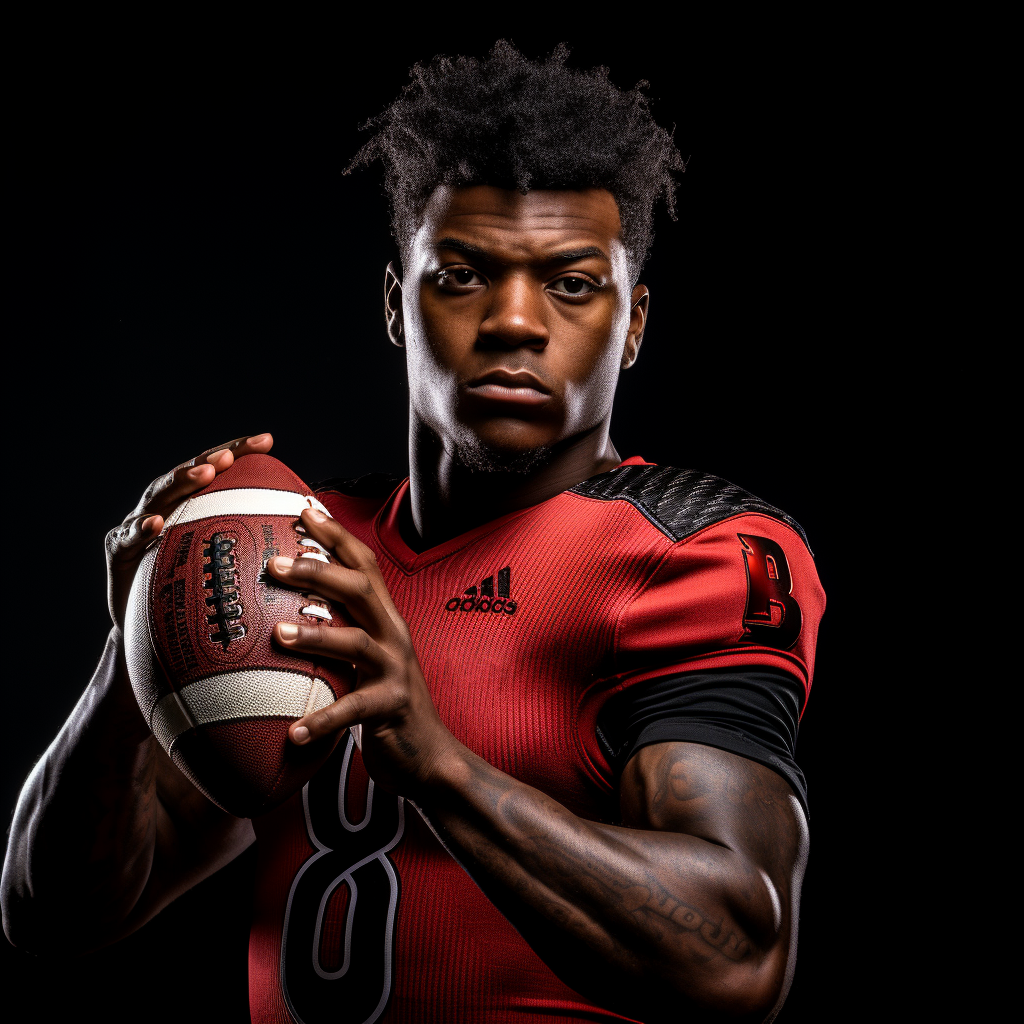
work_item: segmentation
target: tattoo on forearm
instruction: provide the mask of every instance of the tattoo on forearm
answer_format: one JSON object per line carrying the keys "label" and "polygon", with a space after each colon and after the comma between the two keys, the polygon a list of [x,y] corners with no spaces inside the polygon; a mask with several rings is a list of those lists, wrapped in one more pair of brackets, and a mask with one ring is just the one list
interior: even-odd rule
{"label": "tattoo on forearm", "polygon": [[[475,793],[488,802],[488,818],[502,820],[509,834],[519,836],[533,847],[537,862],[555,864],[566,888],[579,892],[581,880],[600,890],[602,899],[586,901],[591,905],[617,906],[621,914],[631,916],[649,936],[667,924],[678,935],[694,935],[705,946],[736,963],[751,955],[753,945],[747,937],[730,926],[723,917],[717,920],[669,892],[661,878],[648,870],[644,879],[638,879],[635,873],[616,870],[614,856],[597,858],[586,855],[587,837],[580,834],[578,821],[564,808],[553,802],[550,810],[559,830],[567,828],[576,834],[553,837],[548,829],[539,832],[531,827],[531,813],[524,822],[521,804],[512,789],[497,784],[488,770],[481,770],[476,781]],[[542,898],[538,888],[550,891],[552,887],[523,867],[528,877],[513,881],[508,872],[507,853],[492,848],[490,842],[479,843],[470,835],[453,836],[449,829],[445,829],[446,839],[454,839],[456,847],[469,850],[471,862],[488,866],[504,885],[511,885],[529,902],[536,904],[538,897],[546,904],[548,914],[555,910],[549,896]]]}
{"label": "tattoo on forearm", "polygon": [[653,900],[647,901],[647,906],[685,931],[697,934],[707,944],[731,960],[740,961],[751,952],[751,942],[725,926],[724,919],[716,922],[705,916],[695,907],[682,901],[677,900],[665,893],[665,901],[659,905]]}

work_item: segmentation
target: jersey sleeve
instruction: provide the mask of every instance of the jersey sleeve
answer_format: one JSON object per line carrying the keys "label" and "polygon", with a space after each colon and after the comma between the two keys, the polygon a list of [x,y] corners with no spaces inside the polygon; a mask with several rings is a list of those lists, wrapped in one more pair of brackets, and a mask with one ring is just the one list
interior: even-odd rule
{"label": "jersey sleeve", "polygon": [[[614,764],[598,739],[598,717],[605,706],[627,690],[655,680],[698,673],[741,677],[754,668],[788,676],[799,699],[798,715],[802,713],[811,687],[817,632],[825,600],[811,554],[802,536],[787,523],[766,514],[746,513],[725,519],[671,544],[645,582],[621,610],[615,629],[614,673],[591,688],[580,710],[581,737],[593,764],[606,779],[614,778]],[[722,742],[698,741],[751,756],[726,737]],[[702,712],[704,734],[713,736],[714,719]],[[676,731],[685,714],[674,713]],[[738,734],[733,725],[725,725],[725,733]],[[656,730],[647,733],[668,739]]]}
{"label": "jersey sleeve", "polygon": [[824,597],[811,554],[802,538],[790,526],[771,517],[757,514],[731,517],[672,545],[647,581],[620,614],[616,632],[616,676],[622,686],[670,673],[764,664],[793,674],[802,684],[806,701],[811,683],[818,626],[824,607]]}
{"label": "jersey sleeve", "polygon": [[760,763],[785,779],[809,816],[806,780],[796,760],[795,749],[801,708],[804,702],[804,688],[791,674],[763,666],[747,666],[740,669],[720,669],[661,676],[622,690],[604,705],[597,720],[597,738],[608,757],[617,778],[635,752],[647,745],[666,742],[690,742],[723,749]]}

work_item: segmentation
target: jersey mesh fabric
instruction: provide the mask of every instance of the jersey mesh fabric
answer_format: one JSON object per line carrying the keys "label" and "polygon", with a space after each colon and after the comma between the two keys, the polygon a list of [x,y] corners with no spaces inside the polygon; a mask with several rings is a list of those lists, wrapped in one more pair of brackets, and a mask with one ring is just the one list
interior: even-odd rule
{"label": "jersey mesh fabric", "polygon": [[[806,543],[787,522],[762,513],[733,516],[675,540],[626,500],[605,500],[567,491],[535,506],[502,517],[418,555],[400,539],[397,514],[409,484],[405,482],[385,501],[322,490],[318,496],[339,522],[373,549],[390,593],[407,622],[438,713],[457,739],[502,771],[545,792],[574,813],[591,820],[617,821],[615,770],[597,736],[597,717],[608,699],[641,681],[688,671],[762,665],[791,674],[805,695],[810,687],[815,637],[824,599]],[[411,806],[406,806],[404,834],[386,854],[398,880],[389,992],[373,1020],[414,1024],[458,1020],[511,1024],[529,1021],[623,1020],[564,986],[450,856]],[[281,962],[282,932],[296,875],[317,852],[301,793],[255,824],[259,845],[259,868],[250,953],[251,1012],[254,1024],[300,1019],[289,1011]],[[740,534],[755,534],[777,543],[785,553],[803,620],[800,636],[790,651],[743,641],[747,585]],[[319,941],[342,942],[347,925],[337,917],[351,901],[336,897],[325,902]],[[312,1008],[301,1019],[307,1024],[339,1015],[340,983],[321,978],[323,1012]],[[341,962],[337,950],[322,951],[322,968]],[[348,785],[362,772],[355,752]],[[298,948],[312,951],[313,933]]]}

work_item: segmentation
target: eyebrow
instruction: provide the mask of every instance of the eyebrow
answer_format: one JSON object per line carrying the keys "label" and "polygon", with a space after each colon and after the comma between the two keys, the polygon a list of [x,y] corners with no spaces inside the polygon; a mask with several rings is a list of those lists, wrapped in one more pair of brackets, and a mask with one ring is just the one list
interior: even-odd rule
{"label": "eyebrow", "polygon": [[[581,248],[554,253],[544,258],[544,262],[553,262],[566,263],[594,257],[601,258],[610,263],[608,255],[600,248],[595,246],[589,246]],[[476,256],[490,259],[494,257],[487,250],[466,241],[451,237],[444,237],[437,240],[435,244],[437,248],[446,248],[472,256]]]}

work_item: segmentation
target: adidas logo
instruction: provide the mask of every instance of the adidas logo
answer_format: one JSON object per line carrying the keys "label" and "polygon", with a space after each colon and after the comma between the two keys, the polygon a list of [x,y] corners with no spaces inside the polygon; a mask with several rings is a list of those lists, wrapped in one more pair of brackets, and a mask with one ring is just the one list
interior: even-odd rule
{"label": "adidas logo", "polygon": [[444,606],[446,611],[505,613],[509,615],[514,614],[518,606],[517,602],[511,599],[511,568],[506,566],[493,575],[487,577],[481,581],[479,588],[475,585],[469,587],[462,596],[449,599]]}

